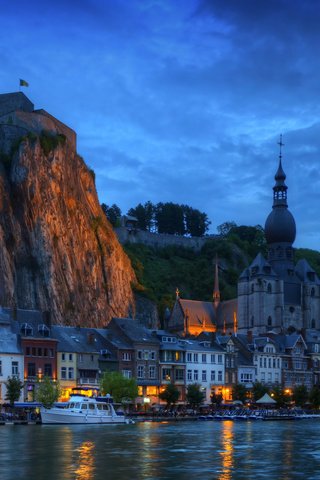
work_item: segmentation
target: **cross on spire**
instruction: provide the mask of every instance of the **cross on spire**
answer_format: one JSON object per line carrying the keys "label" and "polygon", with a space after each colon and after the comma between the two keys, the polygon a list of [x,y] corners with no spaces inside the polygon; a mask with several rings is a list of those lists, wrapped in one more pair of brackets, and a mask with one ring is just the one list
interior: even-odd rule
{"label": "cross on spire", "polygon": [[281,160],[282,157],[282,148],[284,145],[284,143],[282,141],[282,134],[280,134],[280,138],[279,142],[277,142],[280,147],[280,149],[279,156]]}

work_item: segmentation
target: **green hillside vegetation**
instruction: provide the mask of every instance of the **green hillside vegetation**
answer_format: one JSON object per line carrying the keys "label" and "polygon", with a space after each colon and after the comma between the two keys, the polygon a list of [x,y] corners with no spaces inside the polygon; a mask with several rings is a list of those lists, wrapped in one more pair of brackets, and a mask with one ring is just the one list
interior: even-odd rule
{"label": "green hillside vegetation", "polygon": [[[172,308],[175,300],[175,290],[179,289],[181,298],[207,301],[211,301],[214,285],[215,258],[218,257],[219,271],[219,283],[222,301],[237,297],[237,284],[239,276],[259,252],[266,255],[266,247],[262,227],[256,227],[234,226],[226,234],[216,238],[209,239],[200,252],[178,246],[170,246],[163,248],[154,248],[141,244],[127,244],[123,246],[130,258],[137,277],[138,283],[133,287],[138,292],[156,303],[162,318],[165,307]],[[320,252],[299,248],[296,252],[296,259],[305,258],[320,276]]]}

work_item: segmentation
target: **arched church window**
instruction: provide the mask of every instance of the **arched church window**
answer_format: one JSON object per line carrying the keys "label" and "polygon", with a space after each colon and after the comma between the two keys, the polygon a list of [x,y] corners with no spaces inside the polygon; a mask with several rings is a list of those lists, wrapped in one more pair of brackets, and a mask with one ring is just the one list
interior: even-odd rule
{"label": "arched church window", "polygon": [[313,286],[311,289],[311,297],[314,297],[315,295],[315,289]]}
{"label": "arched church window", "polygon": [[312,329],[316,328],[315,323],[315,319],[312,319],[311,322],[311,328],[314,328]]}
{"label": "arched church window", "polygon": [[272,287],[270,283],[268,283],[267,290],[268,293],[272,293]]}
{"label": "arched church window", "polygon": [[272,318],[270,315],[267,320],[267,323],[270,328],[272,325]]}

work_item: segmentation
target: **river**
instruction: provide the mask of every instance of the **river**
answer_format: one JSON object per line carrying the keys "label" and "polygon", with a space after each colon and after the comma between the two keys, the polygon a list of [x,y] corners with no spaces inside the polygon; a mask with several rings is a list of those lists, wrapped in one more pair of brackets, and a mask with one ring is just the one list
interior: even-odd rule
{"label": "river", "polygon": [[53,426],[49,425],[19,426],[0,426],[0,480],[131,480],[148,479],[167,480],[171,479],[182,480],[248,480],[252,479],[285,480],[297,479],[320,480],[320,420],[301,420],[276,422],[252,421],[245,422],[237,421],[206,421],[155,423],[148,422],[122,426]]}

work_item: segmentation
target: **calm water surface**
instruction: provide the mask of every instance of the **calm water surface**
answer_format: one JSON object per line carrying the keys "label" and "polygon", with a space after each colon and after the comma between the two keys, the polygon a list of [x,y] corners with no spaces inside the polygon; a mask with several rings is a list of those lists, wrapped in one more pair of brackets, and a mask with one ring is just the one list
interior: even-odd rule
{"label": "calm water surface", "polygon": [[229,421],[211,422],[149,423],[121,426],[0,426],[0,480],[84,480],[165,479],[241,480],[252,479],[289,480],[293,479],[320,480],[320,419],[282,422],[235,422]]}

